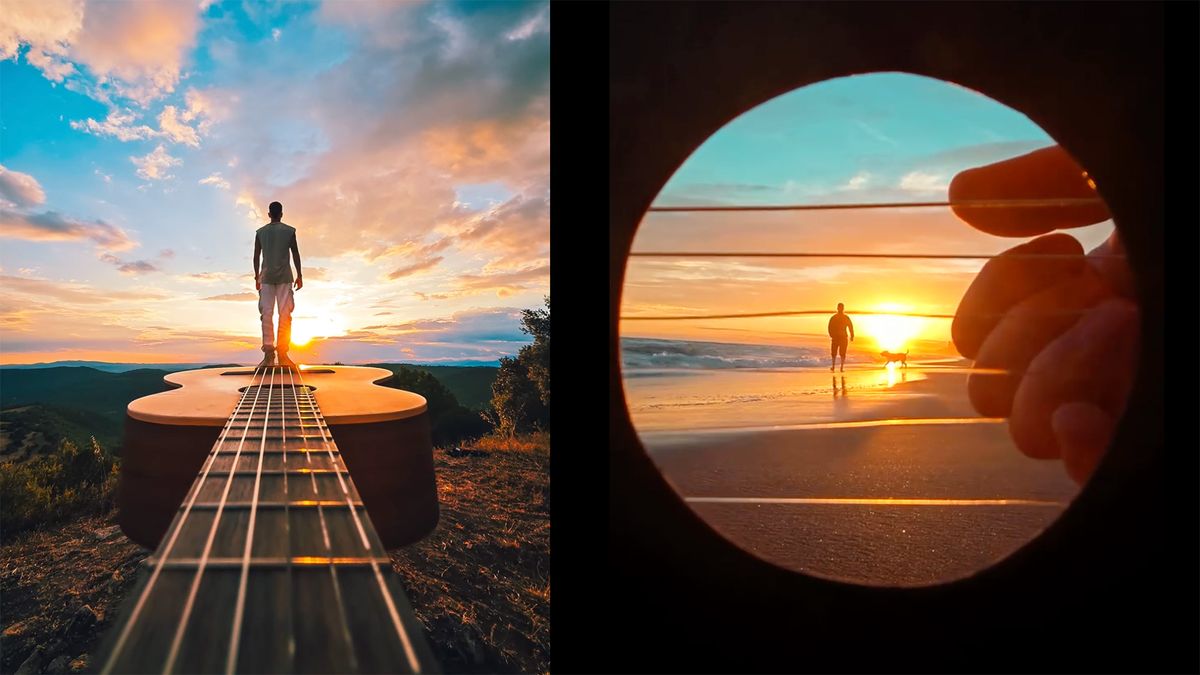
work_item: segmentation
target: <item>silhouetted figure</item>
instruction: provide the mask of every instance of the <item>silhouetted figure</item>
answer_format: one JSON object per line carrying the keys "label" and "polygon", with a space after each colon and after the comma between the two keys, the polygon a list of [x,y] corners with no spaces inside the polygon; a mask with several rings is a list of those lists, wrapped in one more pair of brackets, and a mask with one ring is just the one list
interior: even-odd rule
{"label": "silhouetted figure", "polygon": [[838,354],[840,353],[842,359],[841,364],[841,371],[844,372],[844,365],[847,347],[847,329],[849,334],[848,341],[854,341],[854,328],[851,320],[844,312],[844,303],[837,303],[837,313],[830,318],[828,326],[828,331],[832,341],[831,346],[831,373],[835,370]]}
{"label": "silhouetted figure", "polygon": [[[268,206],[271,222],[256,231],[253,258],[256,288],[259,292],[259,305],[262,328],[262,349],[264,356],[258,367],[271,366],[277,352],[280,366],[296,366],[286,353],[290,345],[291,315],[294,305],[292,272],[288,259],[289,251],[296,270],[294,282],[296,291],[303,287],[300,259],[295,228],[281,222],[282,206],[280,202],[273,202]],[[279,315],[278,335],[276,339],[273,323],[273,313],[277,307]],[[262,259],[262,269],[260,274],[260,254]]]}

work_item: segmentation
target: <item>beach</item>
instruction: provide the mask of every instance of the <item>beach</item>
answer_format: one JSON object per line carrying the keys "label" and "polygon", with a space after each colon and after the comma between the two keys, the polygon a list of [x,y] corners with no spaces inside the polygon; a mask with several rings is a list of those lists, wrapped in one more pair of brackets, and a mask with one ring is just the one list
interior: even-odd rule
{"label": "beach", "polygon": [[995,563],[1027,543],[1060,515],[1078,490],[1058,462],[1028,459],[1014,447],[1004,421],[982,418],[971,408],[964,389],[969,370],[962,362],[911,363],[909,368],[851,361],[844,374],[817,367],[746,369],[632,369],[624,381],[629,412],[645,448],[670,483],[711,526],[736,544],[774,564],[824,577],[869,584],[922,585],[964,577]]}

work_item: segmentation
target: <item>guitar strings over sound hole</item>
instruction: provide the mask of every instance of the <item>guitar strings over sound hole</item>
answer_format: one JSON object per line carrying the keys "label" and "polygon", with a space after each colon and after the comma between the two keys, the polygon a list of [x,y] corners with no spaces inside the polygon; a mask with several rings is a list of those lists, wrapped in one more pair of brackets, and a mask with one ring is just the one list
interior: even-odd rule
{"label": "guitar strings over sound hole", "polygon": [[1138,316],[1123,248],[1094,178],[1026,116],[966,87],[905,73],[876,73],[824,81],[786,94],[741,115],[705,141],[667,182],[640,224],[625,271],[620,313],[620,359],[627,412],[647,453],[689,506],[723,536],[759,557],[793,570],[844,581],[882,585],[927,585],[965,577],[997,563],[1032,540],[1063,513],[1101,461],[1136,371]]}

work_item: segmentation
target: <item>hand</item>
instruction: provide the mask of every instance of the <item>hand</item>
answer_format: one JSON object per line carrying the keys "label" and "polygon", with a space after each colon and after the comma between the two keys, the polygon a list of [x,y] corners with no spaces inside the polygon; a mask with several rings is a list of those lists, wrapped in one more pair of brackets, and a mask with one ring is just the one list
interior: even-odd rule
{"label": "hand", "polygon": [[[968,394],[975,409],[984,416],[1008,417],[1010,433],[1019,450],[1032,458],[1061,458],[1070,477],[1082,485],[1101,459],[1128,398],[1136,368],[1139,326],[1129,267],[1123,258],[1105,259],[1085,257],[1079,241],[1064,233],[1051,233],[1006,251],[986,264],[962,298],[952,326],[953,341],[962,356],[975,359],[975,367],[1008,371],[1003,374],[972,373],[968,381]],[[950,201],[1057,197],[1096,198],[1090,179],[1064,150],[1053,146],[1013,159],[961,172],[950,184]],[[1088,206],[983,208],[954,207],[955,214],[979,230],[1002,236],[1029,236],[1101,222],[1110,216],[1102,203]],[[1123,253],[1117,232],[1089,255]],[[1055,254],[1053,258],[1020,257],[1016,255]]]}
{"label": "hand", "polygon": [[302,276],[298,275],[295,281],[295,290],[299,290],[303,287],[303,283]]}
{"label": "hand", "polygon": [[261,289],[261,276],[256,274],[255,277],[255,281],[256,291],[260,291]]}

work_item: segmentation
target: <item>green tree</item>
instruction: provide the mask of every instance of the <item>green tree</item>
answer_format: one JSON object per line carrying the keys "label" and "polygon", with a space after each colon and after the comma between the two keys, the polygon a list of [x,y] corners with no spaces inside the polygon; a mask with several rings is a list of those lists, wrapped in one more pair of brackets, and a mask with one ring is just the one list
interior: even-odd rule
{"label": "green tree", "polygon": [[439,446],[458,442],[466,438],[476,437],[486,433],[487,429],[476,413],[465,408],[457,400],[453,393],[434,376],[426,371],[401,366],[394,370],[394,377],[385,384],[389,386],[417,393],[426,399],[431,426],[433,442]]}
{"label": "green tree", "polygon": [[537,389],[541,402],[548,410],[551,404],[550,395],[550,296],[545,296],[545,310],[531,309],[522,310],[522,331],[534,337],[534,343],[524,347],[519,351],[518,358],[526,368],[530,380]]}
{"label": "green tree", "polygon": [[492,387],[493,395],[491,416],[497,430],[509,436],[530,431],[539,428],[545,428],[548,423],[548,410],[541,400],[537,388],[530,379],[528,370],[519,358],[503,357],[500,361],[500,368]]}

